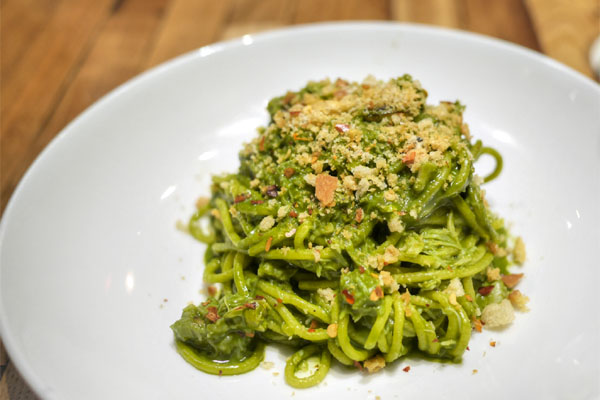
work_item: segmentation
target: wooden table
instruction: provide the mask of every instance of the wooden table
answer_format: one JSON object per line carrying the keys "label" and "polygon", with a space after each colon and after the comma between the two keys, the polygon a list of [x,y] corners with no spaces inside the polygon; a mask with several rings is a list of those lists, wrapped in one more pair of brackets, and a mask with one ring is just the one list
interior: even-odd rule
{"label": "wooden table", "polygon": [[[330,20],[388,20],[418,22],[472,31],[504,39],[544,53],[591,77],[592,72],[588,64],[588,48],[600,31],[600,2],[596,0],[80,0],[2,0],[1,6],[0,191],[0,213],[4,209],[17,183],[38,154],[66,124],[101,96],[132,77],[157,64],[182,53],[219,40],[291,25]],[[19,378],[0,343],[0,399],[34,398],[32,394]]]}

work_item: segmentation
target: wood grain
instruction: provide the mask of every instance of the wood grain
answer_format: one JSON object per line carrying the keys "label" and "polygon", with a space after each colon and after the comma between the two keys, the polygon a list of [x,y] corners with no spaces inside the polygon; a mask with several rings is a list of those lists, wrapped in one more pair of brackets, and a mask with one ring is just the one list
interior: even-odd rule
{"label": "wood grain", "polygon": [[[62,94],[68,86],[70,76],[76,73],[103,20],[110,10],[111,1],[105,0],[97,0],[93,2],[75,2],[64,0],[57,3],[47,22],[22,50],[19,60],[13,63],[13,72],[7,80],[3,69],[2,74],[1,105],[0,172],[1,190],[0,197],[3,210],[21,175],[39,152],[43,145],[32,148],[41,128],[51,116]],[[11,32],[4,29],[18,29],[16,21],[14,25],[2,26],[2,49],[7,37],[13,37]],[[32,27],[29,32],[35,31]]]}
{"label": "wood grain", "polygon": [[600,35],[600,0],[573,0],[569,1],[557,0],[525,0],[535,29],[538,34],[541,49],[544,53],[589,76],[593,76],[592,70],[589,64],[588,57],[589,48],[594,40]]}
{"label": "wood grain", "polygon": [[176,56],[211,43],[219,39],[220,33],[231,6],[230,1],[198,0],[173,0],[166,11],[163,20],[156,38],[156,42],[149,58],[146,63],[147,67],[153,66]]}

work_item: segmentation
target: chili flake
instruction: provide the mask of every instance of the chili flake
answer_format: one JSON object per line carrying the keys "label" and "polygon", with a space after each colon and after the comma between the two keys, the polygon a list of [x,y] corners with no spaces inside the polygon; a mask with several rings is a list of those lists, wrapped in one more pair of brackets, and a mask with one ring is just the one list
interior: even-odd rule
{"label": "chili flake", "polygon": [[486,296],[490,294],[492,291],[494,287],[493,285],[489,285],[489,286],[480,287],[477,292],[483,296]]}
{"label": "chili flake", "polygon": [[266,243],[265,248],[265,252],[269,252],[270,248],[271,248],[271,244],[273,240],[273,237],[269,237]]}
{"label": "chili flake", "polygon": [[341,291],[343,292],[342,293],[345,297],[346,302],[350,304],[351,305],[353,305],[355,302],[354,296],[348,292],[349,291],[345,289]]}

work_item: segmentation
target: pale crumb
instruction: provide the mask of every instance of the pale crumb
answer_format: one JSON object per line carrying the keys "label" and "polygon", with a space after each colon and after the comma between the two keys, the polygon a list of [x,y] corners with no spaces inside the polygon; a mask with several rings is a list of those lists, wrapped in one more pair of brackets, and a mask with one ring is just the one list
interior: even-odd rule
{"label": "pale crumb", "polygon": [[221,217],[220,213],[218,209],[211,209],[210,213],[211,213],[212,216],[219,220],[221,219]]}
{"label": "pale crumb", "polygon": [[464,289],[461,282],[459,278],[453,278],[450,282],[448,286],[443,292],[444,293],[448,295],[454,294],[454,298],[456,301],[456,297],[460,297],[465,295]]}
{"label": "pale crumb", "polygon": [[391,189],[384,192],[384,199],[390,201],[395,201],[397,198],[397,194]]}
{"label": "pale crumb", "polygon": [[326,301],[331,304],[335,299],[335,292],[330,288],[321,288],[317,289],[317,294]]}
{"label": "pale crumb", "polygon": [[185,233],[189,233],[188,226],[183,221],[179,220],[177,220],[175,224],[176,229]]}
{"label": "pale crumb", "polygon": [[296,232],[296,228],[293,228],[293,229],[285,233],[285,237],[289,238],[293,236]]}
{"label": "pale crumb", "polygon": [[272,375],[275,376],[275,377],[279,375],[279,372],[273,372]]}
{"label": "pale crumb", "polygon": [[268,361],[264,361],[261,363],[261,367],[266,370],[269,370],[273,368],[275,364],[272,362]]}
{"label": "pale crumb", "polygon": [[389,271],[381,271],[379,277],[381,284],[385,287],[389,289],[392,293],[398,291],[399,287],[398,283],[394,279]]}
{"label": "pale crumb", "polygon": [[251,188],[255,188],[259,186],[260,182],[259,179],[255,179],[250,182],[250,184]]}
{"label": "pale crumb", "polygon": [[274,226],[275,222],[274,218],[270,215],[263,218],[259,225],[259,229],[264,232],[270,229]]}
{"label": "pale crumb", "polygon": [[277,214],[277,216],[280,220],[281,219],[287,216],[290,211],[291,207],[288,205],[283,206],[279,207]]}
{"label": "pale crumb", "polygon": [[385,250],[383,257],[384,262],[387,264],[392,264],[398,261],[400,255],[400,251],[395,247],[393,245],[389,245]]}
{"label": "pale crumb", "polygon": [[526,251],[525,244],[521,237],[517,237],[514,247],[513,252],[513,256],[514,260],[518,265],[522,265],[525,262],[526,258]]}
{"label": "pale crumb", "polygon": [[490,304],[484,308],[483,313],[482,311],[481,319],[484,323],[486,328],[495,328],[502,327],[508,325],[512,323],[514,319],[514,311],[510,301],[508,299],[504,299],[501,303],[497,304]]}
{"label": "pale crumb", "polygon": [[473,369],[472,372],[472,374],[477,374],[478,372],[478,370],[477,369]]}
{"label": "pale crumb", "polygon": [[397,216],[393,216],[391,220],[389,221],[388,222],[388,227],[391,233],[396,232],[400,233],[404,231],[404,225],[400,218]]}
{"label": "pale crumb", "polygon": [[317,176],[311,173],[309,174],[304,175],[304,178],[305,182],[312,186],[315,186],[316,182]]}
{"label": "pale crumb", "polygon": [[500,279],[500,269],[498,268],[494,268],[488,267],[486,274],[487,274],[487,279],[491,282],[495,281],[499,279]]}
{"label": "pale crumb", "polygon": [[318,249],[314,248],[313,250],[314,260],[317,264],[319,262],[321,257],[320,252]]}

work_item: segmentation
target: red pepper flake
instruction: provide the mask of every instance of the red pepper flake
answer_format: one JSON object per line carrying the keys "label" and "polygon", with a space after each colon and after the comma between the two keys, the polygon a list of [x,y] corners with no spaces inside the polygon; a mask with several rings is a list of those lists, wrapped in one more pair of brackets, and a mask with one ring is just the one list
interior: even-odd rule
{"label": "red pepper flake", "polygon": [[266,187],[266,194],[270,197],[274,198],[278,196],[278,192],[279,188],[275,185],[271,185]]}
{"label": "red pepper flake", "polygon": [[494,285],[490,285],[488,286],[480,287],[477,292],[483,296],[486,296],[490,294],[492,291],[494,287]]}
{"label": "red pepper flake", "polygon": [[253,338],[255,335],[255,333],[253,332],[245,332],[245,336],[248,337]]}
{"label": "red pepper flake", "polygon": [[308,214],[311,215],[312,215],[313,211],[311,207],[308,207],[307,210]]}
{"label": "red pepper flake", "polygon": [[284,171],[284,176],[289,179],[289,178],[295,174],[295,169],[290,167],[291,168],[286,168]]}
{"label": "red pepper flake", "polygon": [[467,351],[470,351],[470,349],[468,345],[466,348]]}
{"label": "red pepper flake", "polygon": [[407,165],[413,164],[415,159],[416,153],[414,150],[411,150],[402,158],[402,162]]}
{"label": "red pepper flake", "polygon": [[345,297],[346,302],[350,304],[351,305],[353,305],[355,302],[354,296],[348,292],[349,291],[345,289],[341,291],[343,292],[342,293]]}
{"label": "red pepper flake", "polygon": [[429,309],[430,305],[429,303],[428,303],[426,303],[426,307],[428,307]]}
{"label": "red pepper flake", "polygon": [[206,317],[206,318],[212,322],[216,322],[220,317],[218,314],[218,311],[216,307],[214,306],[209,306],[211,307],[207,307],[208,314],[207,312]]}
{"label": "red pepper flake", "polygon": [[242,195],[235,196],[234,201],[235,204],[242,202],[246,200],[249,196],[248,194],[240,194]]}
{"label": "red pepper flake", "polygon": [[433,343],[438,342],[440,341],[438,340],[440,339],[436,338],[431,342],[435,342]]}
{"label": "red pepper flake", "polygon": [[249,202],[253,205],[262,204],[265,202],[262,200],[251,200],[251,202]]}
{"label": "red pepper flake", "polygon": [[467,301],[472,302],[473,300],[473,299],[469,294],[465,294],[465,297]]}
{"label": "red pepper flake", "polygon": [[478,332],[482,332],[482,327],[483,325],[480,319],[474,318],[473,321],[474,325],[474,329]]}
{"label": "red pepper flake", "polygon": [[256,309],[257,305],[256,303],[252,302],[250,303],[248,303],[244,304],[245,307],[251,309]]}
{"label": "red pepper flake", "polygon": [[491,347],[496,347],[496,342],[494,341],[490,341],[490,343],[489,343]]}
{"label": "red pepper flake", "polygon": [[315,332],[315,329],[314,328],[310,328],[309,327],[308,332],[311,333]]}
{"label": "red pepper flake", "polygon": [[283,304],[283,300],[281,298],[277,298],[276,301],[281,304],[282,302]]}
{"label": "red pepper flake", "polygon": [[265,150],[264,146],[265,136],[261,136],[261,138],[259,144],[259,151],[261,152]]}
{"label": "red pepper flake", "polygon": [[310,326],[310,328],[314,329],[318,327],[318,322],[316,320],[312,320]]}
{"label": "red pepper flake", "polygon": [[265,252],[269,252],[269,250],[270,250],[273,239],[273,237],[269,237],[266,243],[265,248]]}
{"label": "red pepper flake", "polygon": [[370,300],[375,301],[376,301],[384,297],[384,294],[382,289],[381,286],[376,286],[370,296]]}
{"label": "red pepper flake", "polygon": [[357,223],[359,223],[363,220],[364,216],[364,212],[362,208],[358,208],[356,212],[356,216],[355,219]]}
{"label": "red pepper flake", "polygon": [[361,372],[365,370],[364,369],[362,365],[357,361],[353,361],[354,366],[360,370]]}
{"label": "red pepper flake", "polygon": [[406,213],[405,211],[397,211],[397,213],[399,216],[403,216],[407,214]]}
{"label": "red pepper flake", "polygon": [[256,295],[255,298],[257,300],[263,300],[264,298],[264,296],[260,295]]}
{"label": "red pepper flake", "polygon": [[349,131],[350,127],[346,124],[336,124],[335,127],[335,129],[339,132],[343,133]]}
{"label": "red pepper flake", "polygon": [[295,211],[290,211],[289,214],[290,217],[294,218],[298,217],[298,213]]}
{"label": "red pepper flake", "polygon": [[403,371],[407,373],[409,372],[411,368],[410,366],[405,366],[407,367],[403,368]]}
{"label": "red pepper flake", "polygon": [[514,288],[525,274],[521,273],[519,274],[511,274],[502,276],[501,278],[505,285],[509,288]]}
{"label": "red pepper flake", "polygon": [[211,285],[207,288],[209,296],[213,297],[215,296],[217,292],[217,288],[216,287]]}
{"label": "red pepper flake", "polygon": [[222,376],[222,370],[219,370],[218,373],[219,376]]}
{"label": "red pepper flake", "polygon": [[300,114],[301,112],[301,110],[293,110],[289,111],[289,112],[291,116],[296,116]]}
{"label": "red pepper flake", "polygon": [[359,268],[360,275],[361,274],[363,274],[365,272],[365,268],[362,266],[357,267]]}

